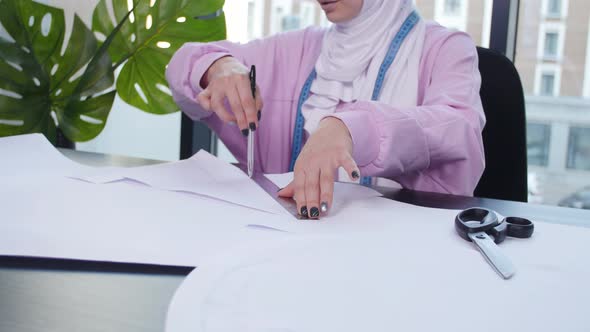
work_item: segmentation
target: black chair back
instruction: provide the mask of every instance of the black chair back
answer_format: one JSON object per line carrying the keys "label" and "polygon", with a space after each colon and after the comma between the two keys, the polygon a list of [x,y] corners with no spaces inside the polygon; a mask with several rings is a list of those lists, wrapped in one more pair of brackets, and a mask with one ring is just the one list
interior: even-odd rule
{"label": "black chair back", "polygon": [[479,65],[482,81],[480,93],[487,121],[483,133],[483,140],[485,151],[486,168],[475,190],[475,196],[482,197],[526,202],[528,197],[527,178],[527,156],[525,106],[524,93],[519,74],[511,61],[500,53],[487,49],[478,47]]}

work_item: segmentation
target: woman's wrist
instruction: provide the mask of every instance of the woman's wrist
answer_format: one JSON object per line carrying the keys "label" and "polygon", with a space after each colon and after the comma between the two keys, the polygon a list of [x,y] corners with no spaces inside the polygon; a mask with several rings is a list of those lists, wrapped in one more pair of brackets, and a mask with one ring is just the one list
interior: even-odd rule
{"label": "woman's wrist", "polygon": [[223,71],[223,67],[228,63],[236,61],[231,55],[227,55],[218,59],[211,64],[207,70],[203,75],[201,79],[200,84],[203,89],[207,88],[212,79],[219,73]]}
{"label": "woman's wrist", "polygon": [[347,147],[352,151],[352,137],[350,132],[347,126],[343,121],[336,117],[328,116],[320,121],[318,129],[320,130],[324,128],[329,130],[336,134],[339,140],[340,141],[346,143]]}

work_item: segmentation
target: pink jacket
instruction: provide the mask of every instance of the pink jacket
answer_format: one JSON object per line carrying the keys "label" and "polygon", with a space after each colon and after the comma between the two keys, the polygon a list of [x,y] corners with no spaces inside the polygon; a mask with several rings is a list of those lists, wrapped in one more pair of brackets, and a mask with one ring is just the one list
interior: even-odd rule
{"label": "pink jacket", "polygon": [[[377,176],[391,179],[410,189],[465,195],[472,195],[484,168],[484,154],[481,134],[485,121],[479,93],[481,82],[476,49],[470,37],[464,33],[449,30],[434,23],[428,23],[424,48],[420,68],[418,107],[400,108],[374,101],[359,101],[340,105],[334,115],[347,125],[353,140],[353,156],[363,176]],[[288,171],[298,99],[303,85],[314,66],[320,51],[324,30],[315,27],[281,34],[244,44],[237,44],[226,41],[207,43],[186,43],[173,57],[165,73],[174,98],[181,110],[193,119],[205,122],[223,141],[239,162],[246,163],[246,140],[237,126],[224,124],[216,115],[201,108],[195,98],[202,90],[200,83],[201,78],[211,64],[222,56],[231,55],[248,66],[254,64],[257,68],[257,80],[264,103],[261,122],[256,133],[256,169],[268,173],[282,173]]]}

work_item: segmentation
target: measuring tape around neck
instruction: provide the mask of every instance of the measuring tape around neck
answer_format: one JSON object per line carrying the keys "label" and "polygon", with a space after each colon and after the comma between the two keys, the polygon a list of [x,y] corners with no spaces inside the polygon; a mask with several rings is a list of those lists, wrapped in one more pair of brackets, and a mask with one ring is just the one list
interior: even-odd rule
{"label": "measuring tape around neck", "polygon": [[[418,13],[414,11],[408,17],[390,44],[388,51],[379,69],[372,95],[372,101],[378,101],[387,72],[397,55],[404,41],[419,21],[420,17]],[[291,156],[289,168],[290,173],[294,170],[295,163],[300,153],[303,146],[303,137],[305,120],[302,113],[302,108],[305,101],[309,98],[311,86],[317,75],[315,67],[306,80],[302,88],[298,101],[297,112],[295,121]],[[366,185],[371,185],[371,177],[363,177],[359,183]]]}

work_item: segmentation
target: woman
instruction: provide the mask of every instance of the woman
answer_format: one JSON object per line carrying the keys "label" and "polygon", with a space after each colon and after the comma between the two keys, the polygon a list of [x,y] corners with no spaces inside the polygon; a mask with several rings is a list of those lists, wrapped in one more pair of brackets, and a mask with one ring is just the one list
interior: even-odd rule
{"label": "woman", "polygon": [[[281,34],[242,45],[225,41],[210,43],[187,43],[173,56],[166,73],[176,102],[190,118],[206,122],[220,137],[240,163],[246,160],[246,137],[250,130],[256,130],[256,170],[268,173],[282,173],[294,170],[294,181],[280,191],[280,195],[294,198],[302,215],[317,218],[331,206],[336,169],[343,167],[353,181],[362,176],[389,178],[410,189],[465,195],[471,195],[484,169],[484,158],[481,132],[485,122],[479,95],[480,80],[476,48],[468,35],[422,21],[411,0],[318,0],[328,19],[334,23],[329,29],[312,28]],[[259,83],[256,98],[252,97],[249,79],[249,65],[256,65]]]}

